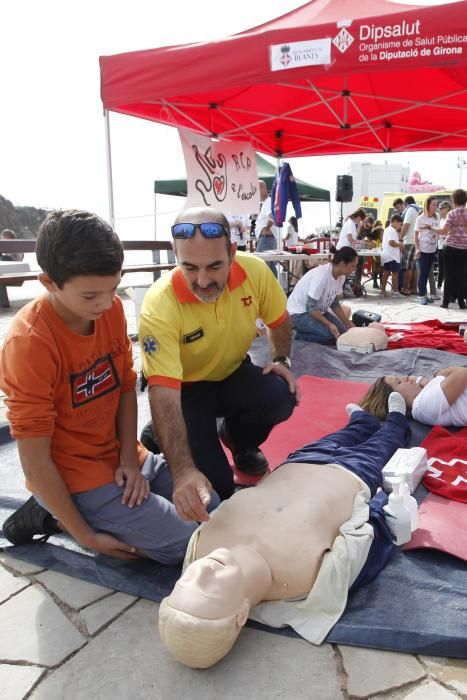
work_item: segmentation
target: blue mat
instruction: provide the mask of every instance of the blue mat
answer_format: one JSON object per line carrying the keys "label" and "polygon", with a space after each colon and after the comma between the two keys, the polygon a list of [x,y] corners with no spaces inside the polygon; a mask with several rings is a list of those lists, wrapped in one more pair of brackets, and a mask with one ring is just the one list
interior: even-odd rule
{"label": "blue mat", "polygon": [[[467,659],[467,562],[431,549],[401,553],[398,549],[393,554],[387,566],[374,581],[350,595],[344,614],[328,635],[327,642],[382,649]],[[141,560],[127,562],[86,552],[65,535],[49,539],[49,543],[7,548],[13,556],[46,568],[137,596],[157,601],[169,594],[180,573],[180,567],[161,566],[151,561]],[[338,352],[334,349],[297,341],[294,348],[296,373],[369,381],[382,374],[400,372],[420,374],[432,369],[459,363],[457,356],[439,351],[419,350],[395,350],[368,356],[357,356]],[[0,459],[2,477],[0,481],[0,523],[30,495],[25,491],[15,443],[6,440],[6,433],[0,434]],[[412,444],[419,444],[430,428],[413,422]],[[252,353],[256,362],[267,359],[267,347],[261,338],[255,345]],[[289,627],[279,630],[248,622],[251,627],[293,637],[299,636]],[[148,418],[147,396],[139,395],[140,425]],[[418,501],[423,499],[425,491],[421,486],[416,493]],[[8,545],[0,530],[0,546]]]}

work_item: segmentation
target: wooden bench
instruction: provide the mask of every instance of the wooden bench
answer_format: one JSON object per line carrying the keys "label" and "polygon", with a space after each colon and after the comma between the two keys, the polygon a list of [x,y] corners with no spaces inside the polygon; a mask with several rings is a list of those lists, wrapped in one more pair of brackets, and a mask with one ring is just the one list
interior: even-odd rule
{"label": "wooden bench", "polygon": [[[137,264],[124,264],[122,268],[122,274],[128,274],[134,272],[152,272],[156,280],[160,275],[162,271],[172,269],[176,264],[172,246],[169,241],[122,241],[124,250],[133,251],[151,250],[153,254],[153,262]],[[7,286],[21,286],[24,282],[37,280],[39,269],[26,272],[11,272],[0,273],[0,307],[10,307],[8,296]],[[35,252],[36,239],[15,239],[13,240],[0,240],[0,254],[23,253],[31,253]],[[160,263],[160,251],[167,251],[168,262]]]}

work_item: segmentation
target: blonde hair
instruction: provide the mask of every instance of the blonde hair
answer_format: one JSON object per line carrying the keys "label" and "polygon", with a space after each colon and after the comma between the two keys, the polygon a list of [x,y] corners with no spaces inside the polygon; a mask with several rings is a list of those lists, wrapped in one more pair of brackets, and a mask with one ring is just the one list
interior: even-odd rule
{"label": "blonde hair", "polygon": [[373,414],[381,420],[385,419],[388,413],[388,399],[393,390],[391,386],[386,382],[384,377],[380,377],[370,388],[359,403],[362,409]]}
{"label": "blonde hair", "polygon": [[168,599],[164,598],[160,604],[159,615],[159,628],[161,639],[178,662],[193,668],[207,668],[213,665],[223,658],[230,650],[235,642],[247,618],[248,608],[226,618],[216,619],[211,620],[197,617],[175,609],[168,603]]}

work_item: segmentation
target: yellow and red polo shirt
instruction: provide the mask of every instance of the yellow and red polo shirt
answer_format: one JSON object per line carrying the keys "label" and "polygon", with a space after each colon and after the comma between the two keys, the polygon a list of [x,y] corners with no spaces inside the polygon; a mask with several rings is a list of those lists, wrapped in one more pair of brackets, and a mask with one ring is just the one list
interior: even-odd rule
{"label": "yellow and red polo shirt", "polygon": [[237,253],[230,270],[227,285],[217,302],[208,303],[199,301],[191,291],[180,268],[175,268],[171,273],[160,278],[145,295],[139,322],[139,336],[141,341],[143,370],[149,384],[180,388],[182,382],[207,381],[220,381],[231,375],[240,365],[256,335],[256,319],[260,317],[269,328],[273,328],[283,322],[287,316],[285,294],[275,277],[263,261],[249,254]]}

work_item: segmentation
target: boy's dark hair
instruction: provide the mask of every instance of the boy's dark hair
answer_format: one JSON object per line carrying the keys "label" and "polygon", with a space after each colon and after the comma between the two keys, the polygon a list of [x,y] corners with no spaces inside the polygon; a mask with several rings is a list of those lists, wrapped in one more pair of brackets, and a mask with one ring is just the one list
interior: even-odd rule
{"label": "boy's dark hair", "polygon": [[396,198],[393,202],[393,207],[396,207],[397,205],[404,204],[404,200],[403,199],[399,197],[400,198]]}
{"label": "boy's dark hair", "polygon": [[121,241],[108,223],[98,216],[87,211],[75,210],[56,210],[49,213],[40,227],[36,244],[36,255],[39,266],[60,288],[73,277],[81,275],[111,276],[117,274],[122,268],[124,253]]}
{"label": "boy's dark hair", "polygon": [[404,200],[405,204],[407,205],[411,204],[415,204],[415,200],[413,196],[411,195],[407,195]]}
{"label": "boy's dark hair", "polygon": [[396,213],[392,215],[390,221],[391,223],[396,222],[403,223],[403,218],[401,215]]}

